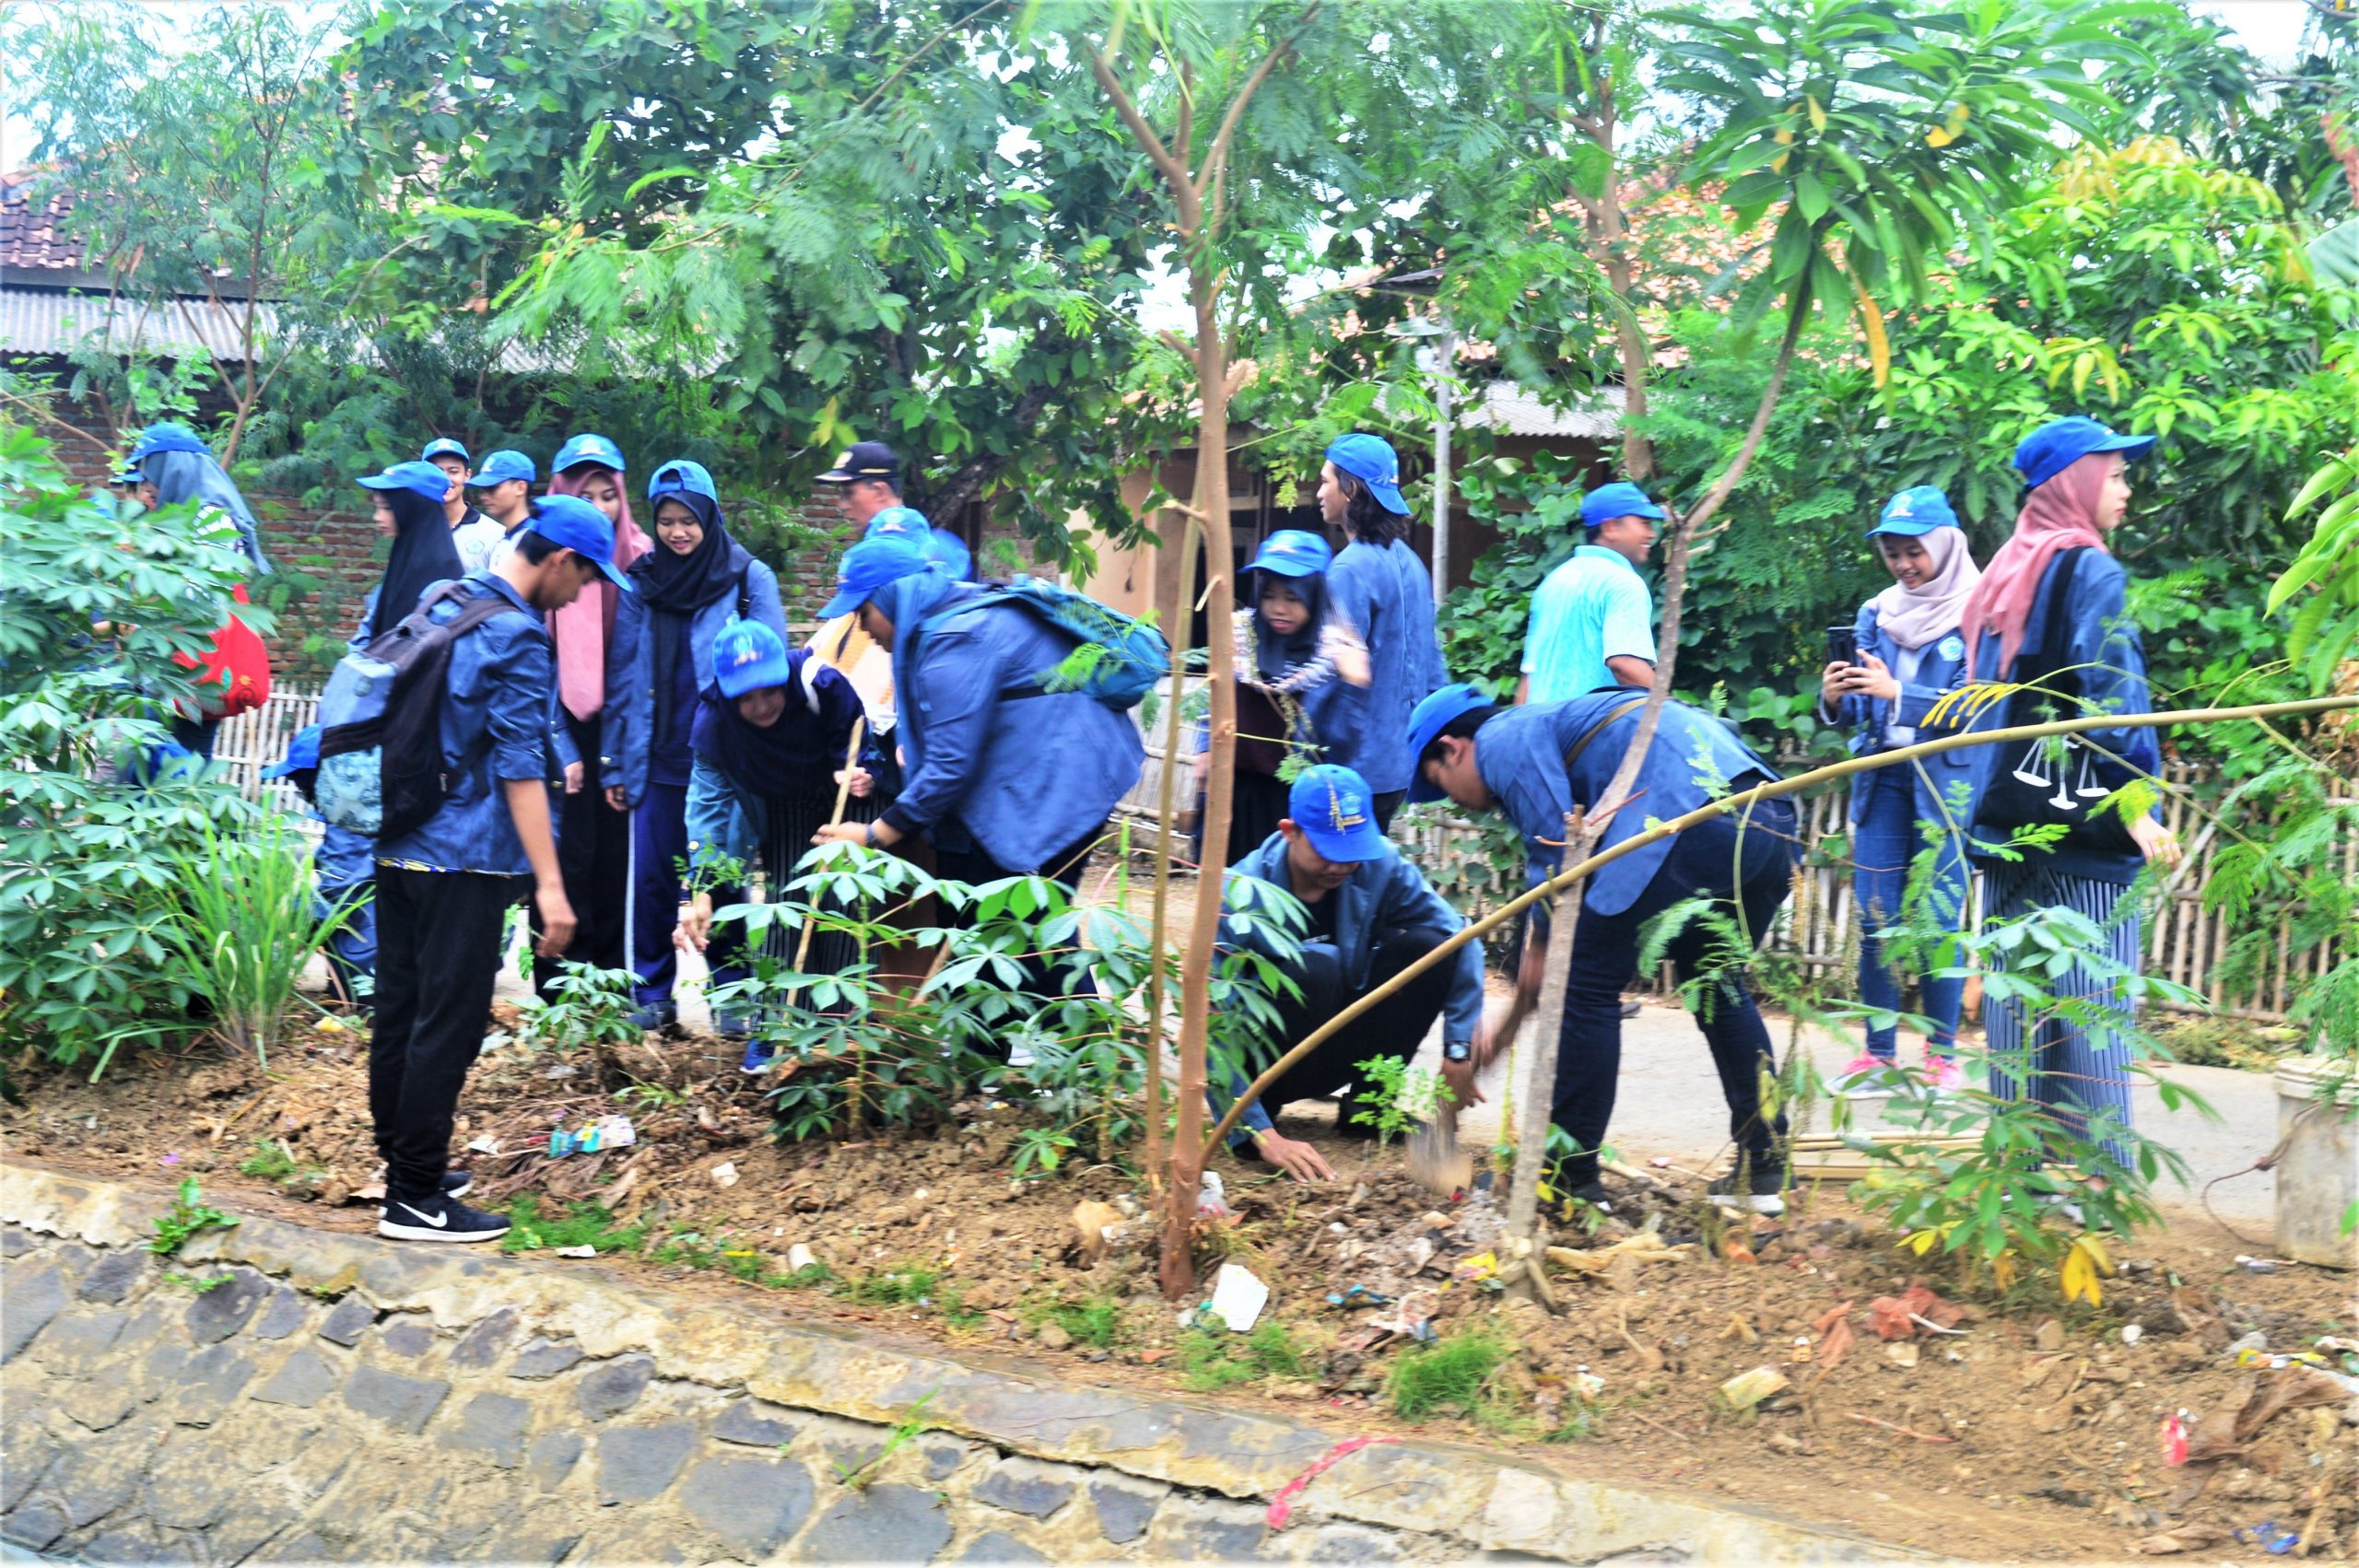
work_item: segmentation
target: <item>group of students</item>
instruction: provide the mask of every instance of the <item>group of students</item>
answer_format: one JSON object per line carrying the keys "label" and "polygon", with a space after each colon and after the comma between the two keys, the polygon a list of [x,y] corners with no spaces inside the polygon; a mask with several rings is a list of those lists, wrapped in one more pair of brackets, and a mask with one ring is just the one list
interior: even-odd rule
{"label": "group of students", "polygon": [[[392,549],[355,646],[422,617],[445,626],[479,606],[451,648],[439,727],[448,792],[423,825],[371,842],[332,830],[320,854],[327,897],[373,883],[372,1114],[387,1169],[383,1235],[432,1241],[491,1239],[507,1223],[462,1203],[467,1179],[447,1164],[456,1097],[479,1045],[511,906],[527,900],[540,984],[566,959],[630,970],[643,1024],[670,1021],[679,948],[707,949],[717,985],[747,973],[745,941],[712,920],[753,868],[780,887],[812,845],[839,841],[930,856],[939,875],[969,883],[1035,873],[1074,889],[1114,808],[1137,779],[1144,749],[1123,704],[1051,674],[1086,638],[1015,588],[977,583],[966,546],[901,502],[899,460],[882,443],[859,443],[827,474],[860,532],[809,644],[791,647],[775,575],[730,535],[710,474],[692,461],[662,463],[646,485],[653,537],[632,516],[622,451],[588,433],[561,447],[544,496],[528,455],[496,451],[479,468],[451,440],[366,480]],[[1431,951],[1464,924],[1386,833],[1404,798],[1501,814],[1521,833],[1533,885],[1560,869],[1567,813],[1598,802],[1636,735],[1649,668],[1607,661],[1605,680],[1558,699],[1503,703],[1445,674],[1424,567],[1403,543],[1397,454],[1378,437],[1352,434],[1328,448],[1318,498],[1344,549],[1305,531],[1276,533],[1253,559],[1238,622],[1238,827],[1207,863],[1229,867],[1222,940],[1234,947],[1265,942],[1234,891],[1242,876],[1284,887],[1309,915],[1269,1050],[1283,1052]],[[1860,610],[1852,642],[1822,673],[1822,700],[1872,754],[1935,730],[2003,723],[2011,704],[1944,704],[1964,685],[2071,672],[2083,704],[2126,716],[2145,710],[2143,663],[2106,538],[2127,503],[2126,464],[2152,443],[2070,418],[2036,431],[2015,454],[2029,491],[2014,535],[1978,575],[1946,503],[1923,486],[1895,497],[1870,532],[1895,583]],[[1801,847],[1793,805],[1774,798],[1623,855],[1590,880],[1574,941],[1551,1114],[1573,1142],[1563,1189],[1593,1199],[1618,1077],[1622,1005],[1649,919],[1701,897],[1761,943],[1788,892]],[[1896,1011],[1898,981],[1874,946],[1922,835],[1938,836],[1937,908],[1962,916],[1966,867],[2009,837],[1990,745],[1864,775],[1854,797],[1868,1002]],[[1440,1020],[1446,1082],[1465,1102],[1504,1044],[1485,1014],[1480,948],[1469,942],[1277,1078],[1243,1116],[1237,1148],[1305,1180],[1332,1175],[1315,1145],[1282,1135],[1272,1118],[1289,1103],[1334,1093],[1374,1054],[1407,1059]],[[1717,1066],[1742,1162],[1719,1196],[1774,1212],[1786,1180],[1760,1085],[1775,1062],[1766,1026],[1705,922],[1688,921],[1668,948],[1675,968],[1715,992],[1694,1014]],[[1602,846],[1778,775],[1712,714],[1671,700],[1637,777],[1644,809],[1609,818]],[[2144,819],[2128,853],[2073,846],[1989,867],[1993,915],[2055,902],[2106,914],[2142,860],[2176,858],[2168,833]],[[2101,1031],[2052,1024],[2036,1072],[1995,1087],[2127,1122],[2119,1047]],[[2155,766],[2149,730],[2094,731],[2081,765],[2106,791]],[[1956,987],[1935,976],[1923,986],[1937,1087],[1955,1037]],[[1654,509],[1633,486],[1612,492],[1588,539]],[[1872,1031],[1857,1083],[1897,1071],[1888,1025]],[[1548,932],[1536,921],[1517,979],[1536,992]],[[716,1022],[749,1033],[748,1071],[767,1066],[758,1028],[717,1010]],[[1988,1023],[1994,1051],[2022,1043],[2001,1001]],[[1044,990],[1086,983],[1073,965],[1036,977]],[[2134,964],[2136,925],[2112,927]],[[349,980],[370,954],[338,953]]]}

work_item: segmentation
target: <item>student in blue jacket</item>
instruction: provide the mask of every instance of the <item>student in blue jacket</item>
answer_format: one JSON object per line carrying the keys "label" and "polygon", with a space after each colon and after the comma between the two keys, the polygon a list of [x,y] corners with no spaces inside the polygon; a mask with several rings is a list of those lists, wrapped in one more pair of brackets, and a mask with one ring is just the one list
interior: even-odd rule
{"label": "student in blue jacket", "polygon": [[1375,818],[1385,831],[1410,786],[1414,761],[1402,743],[1410,713],[1417,702],[1448,681],[1436,627],[1431,576],[1425,564],[1404,542],[1409,507],[1399,489],[1399,459],[1391,444],[1373,435],[1355,433],[1338,438],[1327,448],[1317,495],[1323,520],[1343,531],[1349,542],[1335,558],[1326,579],[1334,603],[1370,652],[1364,721],[1352,743],[1331,748],[1330,760],[1356,768],[1375,790]]}
{"label": "student in blue jacket", "polygon": [[[1243,576],[1250,603],[1236,613],[1233,632],[1237,730],[1233,794],[1227,844],[1212,848],[1222,864],[1234,864],[1262,846],[1286,814],[1290,796],[1282,773],[1290,758],[1308,763],[1355,750],[1362,729],[1370,667],[1369,653],[1346,618],[1333,610],[1327,577],[1332,556],[1323,539],[1302,530],[1280,530],[1270,535]],[[1199,822],[1209,762],[1203,724],[1193,730]],[[1198,860],[1205,858],[1199,830]]]}
{"label": "student in blue jacket", "polygon": [[822,619],[857,613],[862,631],[891,652],[904,779],[893,802],[874,823],[842,823],[817,833],[814,842],[842,841],[890,847],[921,833],[934,845],[938,875],[971,884],[1034,873],[1074,889],[1111,811],[1137,780],[1144,751],[1133,720],[1083,691],[1046,689],[1047,678],[1079,644],[1023,605],[992,599],[985,589],[957,583],[913,542],[888,536],[855,544],[842,558],[838,594],[822,612]]}
{"label": "student in blue jacket", "polygon": [[[1970,546],[1942,491],[1918,486],[1892,497],[1869,535],[1895,583],[1860,607],[1854,628],[1855,660],[1828,662],[1822,674],[1821,717],[1851,727],[1850,755],[1872,755],[1915,743],[1932,707],[1965,679],[1965,644],[1959,629],[1966,601],[1981,577]],[[1950,933],[1958,930],[1967,902],[1966,815],[1968,753],[1956,751],[1856,776],[1850,800],[1855,895],[1860,925],[1860,992],[1867,1006],[1895,1012],[1901,1003],[1900,977],[1884,959],[1879,933],[1900,920],[1909,869],[1931,832],[1939,852],[1924,913]],[[1954,1055],[1963,977],[1926,974],[1919,980],[1923,1012],[1935,1026],[1926,1047],[1925,1080],[1936,1093],[1955,1090],[1963,1081]],[[1898,1086],[1895,1024],[1870,1024],[1863,1052],[1844,1067],[1835,1087],[1856,1099],[1889,1094]]]}
{"label": "student in blue jacket", "polygon": [[[1642,925],[1673,905],[1702,896],[1721,915],[1739,920],[1751,946],[1764,942],[1786,896],[1800,847],[1792,802],[1777,798],[1654,842],[1604,866],[1588,881],[1577,925],[1552,1100],[1552,1118],[1575,1143],[1562,1183],[1572,1195],[1599,1202],[1598,1159],[1615,1098],[1621,1046],[1620,990],[1636,976]],[[1634,736],[1645,694],[1614,686],[1563,703],[1497,708],[1476,687],[1454,684],[1428,696],[1414,714],[1408,746],[1419,764],[1412,802],[1449,798],[1465,809],[1496,811],[1517,825],[1527,845],[1529,885],[1536,886],[1562,870],[1567,813],[1598,802]],[[1759,1080],[1775,1069],[1771,1040],[1740,973],[1722,966],[1695,1015],[1719,1073],[1743,1177],[1713,1183],[1713,1195],[1766,1213],[1780,1213],[1786,1173],[1773,1141],[1785,1124],[1761,1117]],[[1598,846],[1605,849],[1640,833],[1649,818],[1665,821],[1778,776],[1718,720],[1676,701],[1668,701],[1634,786],[1635,800],[1613,816]],[[1667,950],[1683,984],[1704,975],[1719,939],[1698,920],[1689,919]],[[1493,1052],[1486,1041],[1466,1062],[1445,1064],[1445,1078],[1461,1104],[1482,1097],[1473,1083]],[[1536,920],[1518,982],[1526,994],[1538,992],[1546,937]]]}
{"label": "student in blue jacket", "polygon": [[[311,914],[318,919],[341,904],[347,907],[345,919],[328,941],[326,952],[332,983],[337,1000],[357,1014],[367,1016],[373,1000],[376,944],[373,893],[375,853],[373,841],[336,824],[323,823],[323,836],[312,857],[317,888]],[[289,778],[308,803],[312,801],[320,760],[321,726],[314,724],[300,729],[290,740],[285,758],[263,772],[265,778]]]}
{"label": "student in blue jacket", "polygon": [[[655,470],[646,491],[653,509],[654,545],[628,567],[633,593],[620,597],[609,649],[610,670],[600,733],[609,805],[632,813],[631,871],[625,923],[628,965],[635,975],[640,1025],[659,1030],[675,1023],[675,930],[690,835],[687,823],[698,696],[715,681],[715,644],[726,627],[742,621],[758,622],[784,640],[786,626],[775,574],[730,536],[709,471],[694,462],[674,461]],[[809,783],[813,793],[833,793],[825,774]]]}
{"label": "student in blue jacket", "polygon": [[[1978,731],[2028,721],[2043,693],[2060,693],[2060,710],[2131,715],[2152,711],[2142,640],[2125,608],[2126,574],[2107,542],[2124,519],[2131,492],[2127,465],[2150,451],[2155,438],[2119,436],[2094,419],[2073,416],[2045,424],[2020,443],[2013,459],[2028,489],[2013,534],[1995,554],[1962,613],[1968,663],[1977,683],[2014,682],[2036,688],[1989,702],[1950,701],[1933,720],[1959,718]],[[2111,959],[2133,971],[2142,960],[2141,923],[2133,908],[2111,919],[2145,864],[2175,867],[2182,853],[2176,837],[2152,813],[2136,817],[2108,843],[2102,821],[2074,829],[2061,843],[2011,860],[1989,852],[2023,825],[2022,791],[2000,789],[2005,747],[1966,748],[1975,853],[1984,861],[1986,919],[2003,921],[2041,907],[2065,907],[2107,925]],[[2030,1041],[2018,1005],[1996,997],[1985,1019],[1993,1094],[2040,1102],[2074,1132],[2096,1137],[2114,1159],[2127,1164],[2131,1155],[2115,1133],[2130,1127],[2129,1045],[2115,1032],[2051,1018]],[[2058,760],[2033,754],[2003,768],[2041,798],[2053,787],[2067,816],[2102,819],[2102,797],[2135,778],[2158,773],[2162,757],[2153,727],[2083,731]],[[2077,970],[2051,986],[2059,995],[2119,996]]]}
{"label": "student in blue jacket", "polygon": [[[713,683],[696,708],[692,737],[691,779],[686,798],[686,851],[698,871],[733,866],[764,871],[774,900],[785,895],[814,834],[831,815],[833,785],[862,708],[850,682],[806,649],[789,651],[783,638],[763,620],[733,620],[722,628],[712,645]],[[742,887],[725,884],[696,891],[675,935],[678,944],[706,953],[712,966],[707,992],[747,977],[751,964],[742,930],[712,924],[713,909],[744,901]],[[816,933],[801,970],[812,974],[840,974],[854,959],[853,942],[840,932]],[[742,1011],[715,1007],[716,1030],[724,1035],[751,1034],[751,1022]],[[746,1072],[764,1071],[773,1060],[772,1047],[759,1039],[750,1042],[742,1066]],[[790,937],[780,960],[790,961],[801,942]]]}
{"label": "student in blue jacket", "polygon": [[[1291,785],[1287,815],[1267,839],[1231,868],[1229,905],[1238,878],[1251,878],[1285,891],[1302,905],[1309,919],[1295,975],[1300,994],[1273,998],[1279,1015],[1266,1063],[1455,933],[1464,922],[1374,824],[1367,781],[1350,768],[1320,764],[1305,769]],[[1279,1135],[1271,1119],[1292,1102],[1323,1096],[1364,1076],[1356,1065],[1378,1056],[1406,1061],[1415,1054],[1437,1016],[1444,1016],[1444,1059],[1462,1062],[1490,1043],[1483,1013],[1484,974],[1481,943],[1469,942],[1449,964],[1437,965],[1342,1030],[1276,1080],[1242,1117],[1241,1131],[1259,1156],[1300,1180],[1333,1179],[1335,1172],[1313,1144]],[[1224,948],[1269,952],[1251,926],[1225,910],[1220,940]],[[1226,1095],[1212,1095],[1216,1116],[1250,1081],[1238,1071]],[[1347,1137],[1358,1131],[1346,1117],[1338,1129]]]}

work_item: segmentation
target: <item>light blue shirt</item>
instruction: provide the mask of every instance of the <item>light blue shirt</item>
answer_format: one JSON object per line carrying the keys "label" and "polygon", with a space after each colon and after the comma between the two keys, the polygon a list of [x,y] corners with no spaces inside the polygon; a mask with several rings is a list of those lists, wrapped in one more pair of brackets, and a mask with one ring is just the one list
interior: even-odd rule
{"label": "light blue shirt", "polygon": [[1606,661],[1610,657],[1631,657],[1653,663],[1657,642],[1650,592],[1634,566],[1621,554],[1602,546],[1583,544],[1541,583],[1533,601],[1521,672],[1531,683],[1527,700],[1533,703],[1567,701],[1601,687],[1620,684]]}

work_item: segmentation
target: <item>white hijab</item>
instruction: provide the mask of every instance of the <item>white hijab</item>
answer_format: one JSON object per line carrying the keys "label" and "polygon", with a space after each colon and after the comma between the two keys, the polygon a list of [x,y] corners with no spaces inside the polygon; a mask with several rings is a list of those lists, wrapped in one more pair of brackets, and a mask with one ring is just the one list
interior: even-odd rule
{"label": "white hijab", "polygon": [[1961,529],[1945,525],[1921,535],[1922,543],[1935,568],[1933,576],[1920,587],[1909,590],[1895,582],[1872,600],[1879,626],[1900,646],[1913,650],[1960,628],[1966,603],[1982,576]]}

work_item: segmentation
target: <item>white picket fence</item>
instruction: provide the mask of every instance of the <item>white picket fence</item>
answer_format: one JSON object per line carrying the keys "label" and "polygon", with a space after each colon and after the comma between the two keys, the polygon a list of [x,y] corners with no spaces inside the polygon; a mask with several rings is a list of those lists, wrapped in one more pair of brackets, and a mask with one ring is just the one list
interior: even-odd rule
{"label": "white picket fence", "polygon": [[[2323,943],[2298,956],[2290,954],[2291,913],[2279,917],[2275,960],[2253,994],[2228,995],[2211,977],[2234,931],[2224,916],[2204,907],[2201,893],[2220,848],[2220,838],[2181,793],[2173,793],[2165,805],[2166,819],[2189,852],[2165,887],[2164,904],[2144,930],[2147,970],[2203,992],[2219,1013],[2265,1022],[2281,1021],[2299,988],[2346,956],[2336,943]],[[316,717],[318,693],[281,684],[263,707],[222,723],[214,756],[241,793],[308,823],[307,809],[290,783],[262,778],[262,772],[283,757],[291,736]],[[1846,977],[1857,965],[1857,936],[1851,876],[1843,866],[1808,866],[1768,947],[1812,969],[1832,969]],[[1157,848],[1163,728],[1158,722],[1145,737],[1145,758],[1139,780],[1115,809],[1117,821],[1127,825],[1133,850],[1151,857]],[[1410,843],[1420,862],[1436,867],[1461,862],[1473,854],[1482,830],[1463,820],[1449,819],[1419,829]],[[1805,843],[1813,852],[1828,835],[1848,833],[1846,794],[1834,790],[1800,802]],[[1461,897],[1469,916],[1479,916],[1521,889],[1520,879]],[[2339,846],[2345,876],[2359,885],[2359,835]],[[2177,786],[2201,782],[2206,772],[2189,764],[2170,764],[2165,778]],[[1180,810],[1192,804],[1185,777],[1178,781]],[[1183,838],[1172,849],[1184,858],[1191,848]],[[1973,896],[1979,908],[1980,877],[1976,877]],[[2265,824],[2244,823],[2245,832],[2265,828]]]}

